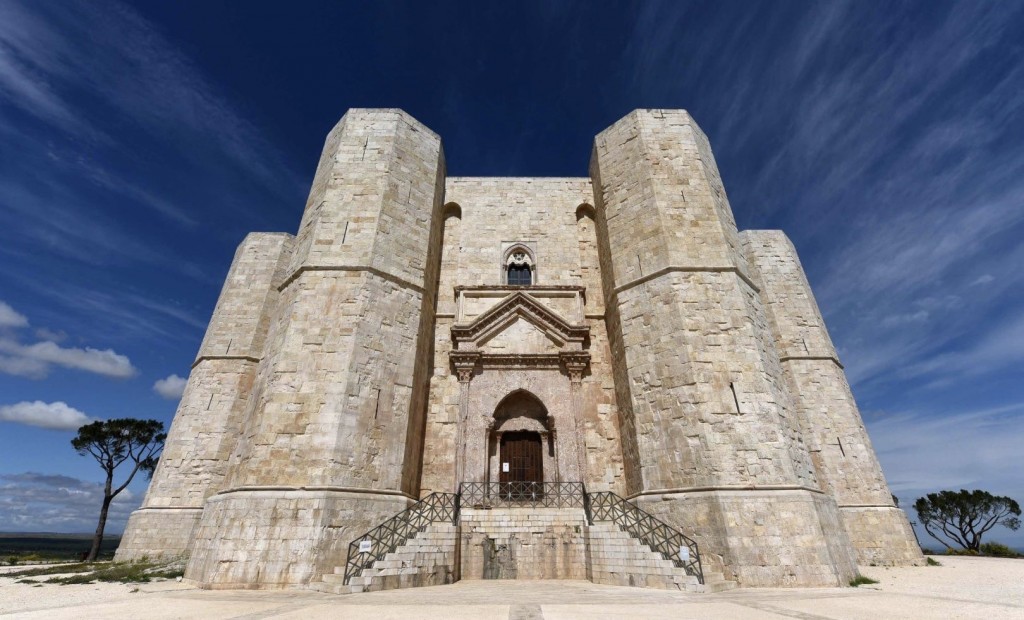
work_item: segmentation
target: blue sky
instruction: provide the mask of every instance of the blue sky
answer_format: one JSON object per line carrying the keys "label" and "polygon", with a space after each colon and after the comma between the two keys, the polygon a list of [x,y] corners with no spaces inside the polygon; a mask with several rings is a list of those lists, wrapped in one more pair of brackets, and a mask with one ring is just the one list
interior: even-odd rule
{"label": "blue sky", "polygon": [[[99,505],[100,468],[71,450],[72,429],[89,418],[150,417],[169,422],[236,245],[249,230],[295,232],[325,134],[348,107],[401,107],[443,136],[450,175],[585,176],[594,135],[636,107],[687,108],[710,136],[739,228],[783,228],[796,244],[847,371],[890,484],[906,506],[925,491],[979,487],[1024,501],[1020,446],[1024,445],[1024,71],[1024,4],[1005,2],[845,3],[841,2],[647,3],[581,3],[436,3],[22,2],[0,1],[0,530],[90,531]],[[145,492],[142,480],[115,504],[110,530],[117,531]],[[1024,534],[1002,530],[989,537],[1024,548]]]}

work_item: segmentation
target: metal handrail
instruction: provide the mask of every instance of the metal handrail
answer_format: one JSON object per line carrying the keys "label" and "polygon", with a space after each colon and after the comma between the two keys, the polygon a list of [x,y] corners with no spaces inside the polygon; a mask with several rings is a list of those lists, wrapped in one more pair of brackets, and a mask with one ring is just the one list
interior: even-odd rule
{"label": "metal handrail", "polygon": [[[699,583],[704,584],[704,577],[697,543],[673,527],[612,492],[596,492],[587,494],[587,517],[590,522],[599,521],[613,521],[622,529],[648,546],[688,574],[697,577]],[[685,554],[681,552],[684,547],[689,551]]]}
{"label": "metal handrail", "polygon": [[351,542],[349,546],[345,570],[344,583],[348,585],[352,577],[362,574],[363,569],[371,567],[373,563],[384,558],[387,554],[393,552],[416,534],[421,532],[433,522],[449,522],[454,525],[458,523],[459,509],[459,495],[450,493],[432,493],[396,515],[390,518]]}
{"label": "metal handrail", "polygon": [[473,507],[532,507],[555,508],[585,508],[585,489],[582,482],[464,482],[460,486],[461,501],[464,506]]}

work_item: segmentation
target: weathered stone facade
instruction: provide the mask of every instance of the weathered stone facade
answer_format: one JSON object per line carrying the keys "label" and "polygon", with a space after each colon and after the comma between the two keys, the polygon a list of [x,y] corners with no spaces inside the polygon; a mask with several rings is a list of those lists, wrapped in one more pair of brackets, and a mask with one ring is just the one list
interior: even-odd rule
{"label": "weathered stone facade", "polygon": [[[328,135],[298,234],[251,234],[236,254],[143,506],[131,517],[117,558],[188,555],[187,577],[208,588],[304,586],[334,575],[352,539],[431,492],[457,492],[461,482],[582,481],[590,491],[614,491],[698,541],[706,565],[745,586],[846,584],[858,563],[896,564],[922,561],[905,516],[894,504],[841,367],[793,246],[781,231],[738,231],[707,139],[686,111],[636,110],[596,137],[589,178],[447,178],[440,137],[399,110],[350,110]],[[531,576],[634,581],[614,550],[640,554],[606,527],[552,526],[531,543],[527,531],[514,540],[531,559],[514,572]],[[421,573],[449,581],[455,556],[475,576],[495,539],[486,535],[487,513],[467,514],[466,528],[441,537],[464,545],[460,555],[437,550]],[[670,567],[635,581],[682,584]]]}

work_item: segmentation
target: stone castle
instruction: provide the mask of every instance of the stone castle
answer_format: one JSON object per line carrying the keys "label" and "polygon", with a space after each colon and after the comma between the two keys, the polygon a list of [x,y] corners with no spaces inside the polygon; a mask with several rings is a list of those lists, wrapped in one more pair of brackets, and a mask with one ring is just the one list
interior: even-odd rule
{"label": "stone castle", "polygon": [[637,110],[595,137],[588,178],[448,178],[440,137],[401,110],[353,109],[328,134],[297,235],[253,232],[238,247],[143,505],[131,516],[117,558],[188,556],[186,578],[208,588],[347,587],[349,591],[492,577],[570,578],[666,588],[730,582],[743,586],[845,585],[861,564],[918,564],[923,559],[904,513],[895,505],[794,247],[781,231],[738,231],[708,140],[685,110]]}

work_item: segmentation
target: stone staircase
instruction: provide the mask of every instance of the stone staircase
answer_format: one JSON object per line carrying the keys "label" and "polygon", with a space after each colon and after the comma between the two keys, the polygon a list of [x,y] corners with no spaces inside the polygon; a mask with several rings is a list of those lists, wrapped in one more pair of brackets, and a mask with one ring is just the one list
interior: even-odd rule
{"label": "stone staircase", "polygon": [[688,574],[648,546],[621,529],[613,522],[599,522],[585,528],[588,545],[588,580],[599,584],[654,588],[704,593],[717,592],[733,589],[738,585],[733,581],[727,581],[721,573],[704,569],[704,584],[699,583],[697,577]]}
{"label": "stone staircase", "polygon": [[614,521],[604,521],[589,525],[582,508],[462,508],[458,527],[448,523],[433,523],[344,585],[345,566],[337,567],[333,573],[324,574],[322,582],[311,584],[312,589],[339,594],[447,584],[457,580],[500,579],[579,579],[601,584],[655,588],[693,592],[718,592],[736,588],[736,582],[725,580],[722,574],[704,569],[704,584],[622,529]]}
{"label": "stone staircase", "polygon": [[397,549],[374,563],[372,567],[363,569],[362,574],[351,578],[349,585],[344,583],[345,566],[336,567],[333,573],[324,574],[322,582],[310,584],[312,589],[335,594],[343,594],[446,584],[454,583],[456,572],[457,527],[448,523],[433,523]]}

